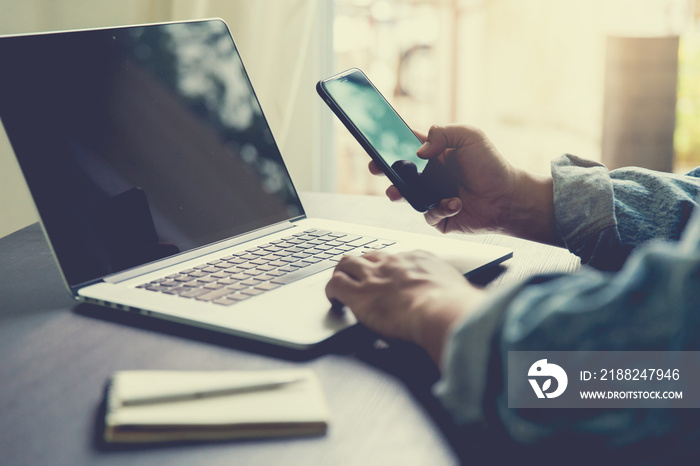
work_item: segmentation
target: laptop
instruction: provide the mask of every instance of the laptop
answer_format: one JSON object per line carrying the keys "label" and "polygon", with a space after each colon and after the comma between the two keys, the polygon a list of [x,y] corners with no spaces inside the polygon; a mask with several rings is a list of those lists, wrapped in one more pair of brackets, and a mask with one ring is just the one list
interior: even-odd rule
{"label": "laptop", "polygon": [[513,252],[503,248],[307,217],[226,24],[220,20],[194,21],[0,37],[0,116],[35,204],[44,231],[70,293],[79,301],[201,327],[291,348],[311,348],[356,324],[351,312],[331,312],[324,288],[342,254],[360,255],[371,250],[397,251],[427,249],[443,256],[466,273],[507,260]]}

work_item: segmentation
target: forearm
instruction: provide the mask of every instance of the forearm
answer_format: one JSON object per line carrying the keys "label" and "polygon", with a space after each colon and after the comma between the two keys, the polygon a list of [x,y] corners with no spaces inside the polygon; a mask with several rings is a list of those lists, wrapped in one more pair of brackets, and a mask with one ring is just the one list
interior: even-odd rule
{"label": "forearm", "polygon": [[[438,367],[442,369],[444,351],[451,334],[458,325],[460,321],[474,313],[480,306],[486,296],[486,292],[470,285],[465,282],[465,288],[461,290],[449,290],[455,296],[450,299],[443,295],[434,299],[430,296],[424,297],[426,304],[414,332],[414,342],[424,348]],[[437,306],[432,303],[443,303]]]}

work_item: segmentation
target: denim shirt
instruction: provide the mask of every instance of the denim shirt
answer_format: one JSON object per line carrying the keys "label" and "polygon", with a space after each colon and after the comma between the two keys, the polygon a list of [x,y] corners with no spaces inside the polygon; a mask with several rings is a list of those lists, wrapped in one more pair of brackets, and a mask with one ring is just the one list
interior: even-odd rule
{"label": "denim shirt", "polygon": [[603,165],[565,154],[552,162],[555,214],[559,232],[569,250],[581,257],[584,268],[573,274],[557,274],[533,277],[518,285],[497,291],[486,304],[456,327],[448,340],[443,363],[443,376],[433,390],[457,423],[468,424],[486,421],[492,416],[515,442],[526,445],[555,443],[567,439],[578,447],[621,447],[658,442],[674,442],[687,445],[700,440],[700,416],[695,409],[556,410],[515,410],[507,408],[503,378],[508,351],[644,350],[651,351],[679,350],[700,351],[700,209],[695,209],[700,188],[700,167],[684,176],[631,168],[608,171]]}

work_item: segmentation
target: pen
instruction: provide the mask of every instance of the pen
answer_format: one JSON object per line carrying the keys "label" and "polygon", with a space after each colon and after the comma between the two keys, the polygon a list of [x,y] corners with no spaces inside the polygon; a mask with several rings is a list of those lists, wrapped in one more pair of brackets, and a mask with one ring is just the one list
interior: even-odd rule
{"label": "pen", "polygon": [[128,397],[122,400],[122,406],[132,406],[191,400],[213,397],[275,389],[284,386],[302,381],[304,377],[287,377],[257,382],[242,383],[234,385],[211,389],[206,389],[176,393]]}

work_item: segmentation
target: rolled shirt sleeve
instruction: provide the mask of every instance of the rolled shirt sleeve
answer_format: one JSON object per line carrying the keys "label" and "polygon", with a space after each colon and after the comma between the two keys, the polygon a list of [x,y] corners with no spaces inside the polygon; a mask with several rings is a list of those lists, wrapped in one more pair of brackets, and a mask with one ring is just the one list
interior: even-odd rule
{"label": "rolled shirt sleeve", "polygon": [[565,154],[552,162],[551,170],[554,183],[554,204],[558,231],[570,251],[580,257],[583,263],[602,270],[619,270],[626,259],[634,248],[652,239],[678,240],[695,206],[700,190],[700,169],[685,175],[669,174],[633,167],[609,171],[601,164]]}
{"label": "rolled shirt sleeve", "polygon": [[691,216],[699,184],[696,177],[662,174],[640,169],[628,169],[609,172],[601,165],[571,156],[564,156],[552,163],[557,226],[569,249],[580,256],[583,262],[598,267],[585,267],[575,274],[538,276],[498,292],[475,313],[456,326],[447,343],[442,378],[434,388],[435,393],[457,422],[465,424],[483,421],[487,411],[496,411],[499,421],[511,437],[522,444],[534,444],[561,437],[585,438],[592,444],[612,446],[630,444],[646,438],[683,437],[694,423],[686,419],[694,410],[575,410],[553,410],[544,417],[538,410],[512,410],[507,408],[503,381],[508,351],[641,350],[700,350],[700,208]]}

